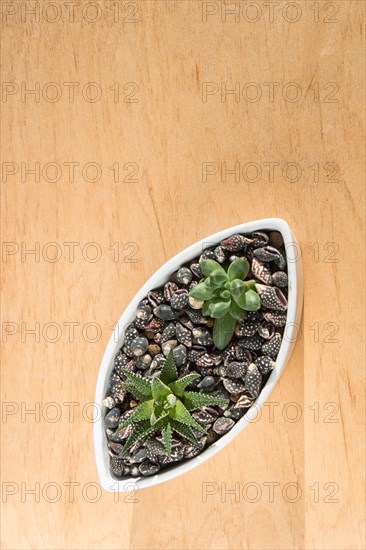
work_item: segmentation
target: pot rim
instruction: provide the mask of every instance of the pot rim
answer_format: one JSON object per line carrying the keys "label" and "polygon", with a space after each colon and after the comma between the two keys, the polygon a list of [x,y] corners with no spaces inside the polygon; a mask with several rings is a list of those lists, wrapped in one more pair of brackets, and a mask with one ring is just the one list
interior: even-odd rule
{"label": "pot rim", "polygon": [[[303,279],[301,253],[299,245],[286,221],[279,218],[267,218],[237,225],[218,232],[196,242],[175,255],[154,273],[134,296],[122,314],[106,347],[100,367],[96,386],[94,406],[94,448],[98,474],[103,490],[114,492],[125,492],[150,487],[165,482],[189,471],[203,463],[231,442],[255,417],[273,390],[290,356],[296,340],[298,328],[301,320],[303,297]],[[150,290],[164,284],[173,272],[202,253],[203,248],[214,244],[235,233],[249,233],[260,230],[279,231],[283,237],[287,260],[288,282],[288,303],[285,333],[276,361],[276,365],[260,394],[246,414],[236,422],[232,429],[198,455],[150,477],[132,477],[124,479],[117,478],[110,470],[104,423],[106,408],[102,403],[107,391],[109,377],[114,367],[114,357],[123,344],[124,328],[134,319],[137,306]]]}

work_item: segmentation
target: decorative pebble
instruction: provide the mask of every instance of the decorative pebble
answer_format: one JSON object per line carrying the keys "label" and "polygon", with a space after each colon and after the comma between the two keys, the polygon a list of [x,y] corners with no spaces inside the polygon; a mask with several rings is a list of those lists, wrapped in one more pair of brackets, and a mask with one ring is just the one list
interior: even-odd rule
{"label": "decorative pebble", "polygon": [[234,408],[247,408],[251,406],[254,400],[253,396],[248,392],[243,392],[237,401],[234,406]]}
{"label": "decorative pebble", "polygon": [[254,248],[262,247],[268,244],[269,240],[269,236],[265,233],[264,232],[256,231],[251,234],[252,240],[252,244]]}
{"label": "decorative pebble", "polygon": [[193,338],[193,342],[194,344],[198,344],[207,347],[213,345],[213,338],[211,333],[208,329],[201,327],[197,327],[192,330]]}
{"label": "decorative pebble", "polygon": [[124,471],[124,461],[120,459],[117,457],[112,457],[110,460],[110,467],[112,471],[115,475],[119,477],[123,475]]}
{"label": "decorative pebble", "polygon": [[273,247],[277,248],[278,249],[282,247],[284,243],[283,238],[280,232],[276,231],[271,231],[269,234],[269,244]]}
{"label": "decorative pebble", "polygon": [[131,463],[135,463],[134,464],[143,462],[147,457],[147,452],[145,448],[140,448],[131,455],[130,459]]}
{"label": "decorative pebble", "polygon": [[171,306],[176,309],[179,310],[183,309],[188,303],[189,298],[187,289],[179,289],[172,295],[171,300]]}
{"label": "decorative pebble", "polygon": [[110,380],[110,391],[116,403],[122,402],[124,399],[126,392],[123,384],[121,378],[114,373],[113,373]]}
{"label": "decorative pebble", "polygon": [[147,325],[148,325],[148,321],[146,320],[136,318],[134,322],[135,327],[139,330],[143,330],[146,329]]}
{"label": "decorative pebble", "polygon": [[199,261],[201,262],[201,260],[206,259],[216,259],[214,250],[212,248],[208,248],[204,250],[200,257]]}
{"label": "decorative pebble", "polygon": [[164,302],[164,295],[163,291],[159,290],[153,290],[148,293],[147,298],[152,307],[156,307]]}
{"label": "decorative pebble", "polygon": [[276,271],[278,272],[273,273],[272,278],[273,283],[278,287],[282,287],[281,288],[287,287],[288,283],[288,277],[286,273],[281,271]]}
{"label": "decorative pebble", "polygon": [[255,322],[246,320],[244,321],[239,321],[236,326],[235,331],[236,336],[239,338],[252,336],[257,332],[258,322]]}
{"label": "decorative pebble", "polygon": [[197,366],[200,367],[204,368],[207,367],[211,367],[214,363],[212,356],[211,357],[208,353],[202,352],[201,352],[198,357],[196,361]]}
{"label": "decorative pebble", "polygon": [[154,309],[154,315],[160,319],[167,321],[167,320],[171,320],[176,319],[179,315],[179,313],[175,311],[171,308],[171,306],[165,304],[161,304]]}
{"label": "decorative pebble", "polygon": [[142,320],[147,321],[151,318],[152,312],[152,308],[147,304],[143,303],[138,306],[136,313],[137,318]]}
{"label": "decorative pebble", "polygon": [[260,296],[263,307],[277,311],[286,311],[287,307],[287,300],[279,288],[275,287],[271,287],[261,284],[256,284],[255,286],[257,291]]}
{"label": "decorative pebble", "polygon": [[159,458],[165,457],[166,456],[166,452],[163,443],[156,439],[150,439],[150,440],[146,442],[145,447],[147,452],[147,456],[149,460],[153,462],[157,460]]}
{"label": "decorative pebble", "polygon": [[267,321],[265,321],[260,324],[258,328],[258,334],[263,338],[267,340],[271,339],[273,336],[275,332],[275,326],[271,323]]}
{"label": "decorative pebble", "polygon": [[227,258],[227,253],[223,248],[221,245],[218,245],[214,250],[215,259],[220,263],[223,263]]}
{"label": "decorative pebble", "polygon": [[175,362],[178,367],[184,364],[187,358],[187,351],[186,347],[182,344],[178,345],[179,346],[174,347],[173,352]]}
{"label": "decorative pebble", "polygon": [[190,265],[190,269],[193,275],[199,279],[200,279],[204,276],[203,275],[198,262],[197,263],[193,263]]}
{"label": "decorative pebble", "polygon": [[162,338],[161,341],[164,342],[175,338],[176,334],[176,327],[174,323],[169,323],[164,329],[162,334]]}
{"label": "decorative pebble", "polygon": [[217,434],[212,430],[214,429],[210,429],[209,428],[206,442],[206,446],[210,446],[211,445],[216,441],[219,439],[218,434]]}
{"label": "decorative pebble", "polygon": [[112,396],[108,396],[102,401],[102,405],[109,409],[112,409],[114,406],[115,408],[115,400]]}
{"label": "decorative pebble", "polygon": [[243,382],[236,379],[227,378],[223,380],[223,384],[226,390],[230,393],[237,393],[241,392],[245,390],[246,386]]}
{"label": "decorative pebble", "polygon": [[184,450],[184,458],[190,459],[191,458],[198,455],[203,450],[205,446],[207,441],[207,437],[203,437],[197,444],[190,443],[190,442],[185,445]]}
{"label": "decorative pebble", "polygon": [[161,346],[163,354],[166,356],[169,354],[169,351],[177,346],[177,340],[169,340],[165,342]]}
{"label": "decorative pebble", "polygon": [[264,356],[258,357],[255,361],[255,363],[258,368],[262,374],[266,374],[272,370],[273,370],[276,365],[276,364],[271,357],[263,355]]}
{"label": "decorative pebble", "polygon": [[214,377],[212,376],[205,376],[199,383],[197,386],[199,388],[205,390],[209,390],[214,388],[216,382]]}
{"label": "decorative pebble", "polygon": [[219,353],[211,353],[210,356],[212,360],[214,365],[217,366],[221,364],[223,359],[221,352],[217,352]]}
{"label": "decorative pebble", "polygon": [[226,348],[222,354],[224,365],[225,366],[227,366],[230,362],[235,361],[236,357],[236,347],[234,343],[227,348]]}
{"label": "decorative pebble", "polygon": [[142,357],[141,356],[139,360],[144,367],[146,368],[150,365],[152,361],[152,357],[150,354],[146,353]]}
{"label": "decorative pebble", "polygon": [[139,332],[138,331],[133,325],[129,325],[125,332],[124,341],[125,344],[131,343],[133,340],[139,336]]}
{"label": "decorative pebble", "polygon": [[226,374],[228,377],[235,378],[244,378],[246,374],[247,370],[248,364],[243,362],[232,362],[227,365],[226,370]]}
{"label": "decorative pebble", "polygon": [[118,426],[120,417],[120,413],[119,409],[116,407],[109,411],[105,417],[105,426],[109,428],[115,428]]}
{"label": "decorative pebble", "polygon": [[235,422],[230,418],[224,417],[220,417],[214,422],[213,426],[213,430],[219,435],[222,435],[226,433],[234,426]]}
{"label": "decorative pebble", "polygon": [[255,398],[259,395],[262,378],[260,371],[254,363],[253,363],[248,366],[247,373],[245,379],[245,386],[251,395]]}
{"label": "decorative pebble", "polygon": [[155,334],[163,329],[165,324],[164,320],[155,317],[153,318],[152,318],[147,327],[147,330],[151,331]]}
{"label": "decorative pebble", "polygon": [[172,448],[171,456],[168,458],[167,456],[162,459],[162,464],[168,464],[182,460],[184,457],[184,452],[182,447],[180,446],[177,446]]}
{"label": "decorative pebble", "polygon": [[224,412],[224,416],[233,419],[234,421],[238,421],[245,413],[245,410],[242,408],[237,408],[233,407]]}
{"label": "decorative pebble", "polygon": [[196,349],[191,349],[189,350],[188,351],[188,360],[192,362],[196,362],[203,353],[203,352],[200,351]]}
{"label": "decorative pebble", "polygon": [[248,349],[253,351],[261,349],[261,348],[263,344],[264,340],[259,334],[255,334],[255,335],[248,337],[246,337],[239,341],[238,344],[240,346]]}
{"label": "decorative pebble", "polygon": [[226,376],[226,367],[222,365],[221,366],[213,368],[213,374],[222,378]]}
{"label": "decorative pebble", "polygon": [[279,250],[273,247],[269,246],[265,246],[265,247],[258,248],[254,250],[254,256],[259,260],[263,262],[270,262],[278,260],[280,256],[280,254]]}
{"label": "decorative pebble", "polygon": [[133,355],[138,357],[144,354],[147,350],[149,343],[146,337],[138,337],[133,340],[130,345]]}
{"label": "decorative pebble", "polygon": [[176,327],[176,337],[178,341],[188,347],[192,347],[192,334],[190,330],[181,324],[181,323],[177,322]]}
{"label": "decorative pebble", "polygon": [[111,441],[108,441],[108,448],[109,448],[111,452],[111,456],[114,456],[119,455],[123,453],[124,446],[122,444]]}
{"label": "decorative pebble", "polygon": [[138,477],[140,475],[140,471],[138,466],[134,465],[130,468],[130,472],[131,476],[136,477]]}
{"label": "decorative pebble", "polygon": [[276,357],[280,349],[282,339],[280,334],[276,333],[271,339],[262,346],[261,350],[264,355],[268,355],[272,357]]}
{"label": "decorative pebble", "polygon": [[253,258],[251,266],[252,273],[255,278],[269,285],[272,283],[272,274],[271,270],[268,266],[268,265],[261,262],[256,258]]}
{"label": "decorative pebble", "polygon": [[166,358],[165,357],[162,353],[158,354],[153,358],[152,364],[151,362],[150,369],[153,370],[151,371],[158,370],[162,367],[165,362]]}
{"label": "decorative pebble", "polygon": [[252,362],[252,355],[251,351],[242,347],[238,345],[236,346],[235,347],[235,358],[239,361],[248,363]]}
{"label": "decorative pebble", "polygon": [[276,327],[281,327],[285,326],[287,317],[286,313],[281,313],[273,311],[269,311],[271,312],[267,312],[263,315],[266,320],[270,322]]}
{"label": "decorative pebble", "polygon": [[197,423],[201,425],[206,427],[211,424],[215,420],[215,416],[212,415],[202,410],[199,410],[192,413],[193,418],[197,421]]}
{"label": "decorative pebble", "polygon": [[191,296],[189,296],[188,302],[192,309],[196,310],[201,309],[204,303],[204,301],[196,299]]}
{"label": "decorative pebble", "polygon": [[178,289],[179,288],[178,285],[173,282],[169,281],[164,285],[164,296],[165,300],[169,302],[170,301],[172,296]]}
{"label": "decorative pebble", "polygon": [[161,349],[159,345],[157,344],[149,344],[148,349],[148,353],[153,357],[154,357],[161,352]]}
{"label": "decorative pebble", "polygon": [[247,245],[251,244],[252,240],[239,234],[235,234],[223,240],[220,244],[223,249],[226,250],[233,252],[244,249]]}
{"label": "decorative pebble", "polygon": [[177,282],[181,284],[188,285],[192,280],[193,275],[190,269],[186,267],[182,267],[177,271],[176,275],[176,278]]}

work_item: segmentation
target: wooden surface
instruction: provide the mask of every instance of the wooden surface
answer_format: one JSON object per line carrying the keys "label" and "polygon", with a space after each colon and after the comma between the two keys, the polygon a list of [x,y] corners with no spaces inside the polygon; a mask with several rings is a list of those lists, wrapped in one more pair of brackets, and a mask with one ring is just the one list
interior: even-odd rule
{"label": "wooden surface", "polygon": [[[363,360],[363,245],[364,163],[362,142],[364,106],[364,1],[298,2],[292,8],[279,1],[269,9],[265,2],[239,3],[239,21],[224,11],[223,2],[176,1],[114,2],[75,3],[74,22],[64,2],[38,2],[41,17],[24,12],[35,2],[2,2],[2,283],[2,492],[1,515],[2,549],[364,549]],[[169,257],[200,238],[238,223],[271,216],[284,217],[300,240],[305,274],[305,302],[303,323],[295,351],[261,418],[214,458],[181,478],[133,495],[98,494],[90,416],[98,368],[113,326],[137,289]],[[39,162],[40,178],[25,172]],[[40,98],[24,92],[40,85]],[[224,94],[238,83],[240,95]],[[77,163],[73,179],[69,174],[70,161]],[[240,174],[224,174],[236,166]],[[100,181],[90,181],[101,170]],[[101,91],[101,99],[90,102]]]}

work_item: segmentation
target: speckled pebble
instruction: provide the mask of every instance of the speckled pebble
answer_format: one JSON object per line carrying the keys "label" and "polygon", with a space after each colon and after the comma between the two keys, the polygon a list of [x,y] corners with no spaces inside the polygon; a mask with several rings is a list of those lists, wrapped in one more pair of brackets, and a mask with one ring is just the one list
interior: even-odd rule
{"label": "speckled pebble", "polygon": [[245,387],[249,392],[255,398],[259,395],[262,378],[260,371],[254,363],[253,363],[248,366],[247,373],[245,379]]}
{"label": "speckled pebble", "polygon": [[235,423],[233,419],[225,417],[220,417],[214,422],[213,426],[213,430],[219,435],[222,435],[226,433],[233,427]]}
{"label": "speckled pebble", "polygon": [[115,428],[118,426],[120,417],[120,413],[119,409],[116,407],[106,414],[105,419],[105,426],[109,428]]}

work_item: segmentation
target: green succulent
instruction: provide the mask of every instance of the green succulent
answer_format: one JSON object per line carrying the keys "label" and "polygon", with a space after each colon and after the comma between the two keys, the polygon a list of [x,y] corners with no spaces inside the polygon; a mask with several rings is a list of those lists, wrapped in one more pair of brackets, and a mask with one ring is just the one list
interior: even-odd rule
{"label": "green succulent", "polygon": [[137,442],[156,431],[161,431],[164,445],[167,455],[171,457],[172,433],[176,432],[193,443],[197,444],[197,439],[193,430],[206,434],[206,430],[194,420],[190,412],[204,406],[221,405],[227,403],[227,399],[218,397],[214,394],[194,391],[185,391],[188,385],[200,376],[196,371],[179,378],[174,359],[173,351],[171,349],[158,377],[150,379],[146,378],[137,373],[122,369],[126,378],[125,387],[140,403],[133,411],[132,415],[119,425],[117,432],[132,424],[133,428],[124,446],[124,450],[128,450]]}
{"label": "green succulent", "polygon": [[261,307],[261,300],[255,288],[255,280],[244,281],[248,274],[250,267],[248,261],[244,258],[238,258],[231,262],[226,272],[222,265],[211,259],[202,259],[199,265],[205,278],[190,290],[189,295],[204,302],[202,312],[204,316],[209,316],[215,319],[213,331],[213,339],[217,348],[221,350],[225,348],[230,341],[234,333],[236,322],[244,319],[246,311],[255,311]]}

